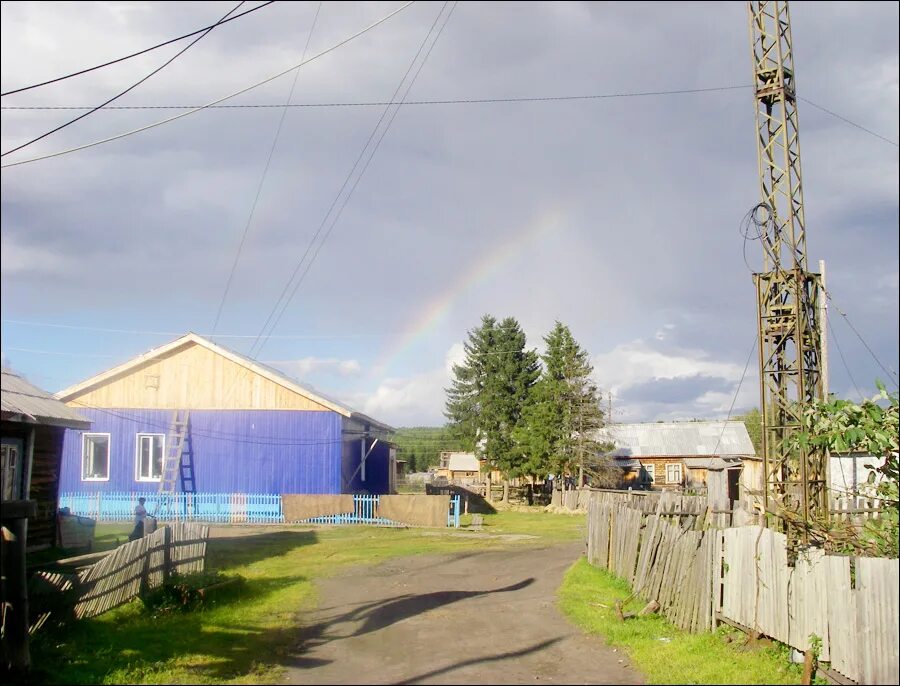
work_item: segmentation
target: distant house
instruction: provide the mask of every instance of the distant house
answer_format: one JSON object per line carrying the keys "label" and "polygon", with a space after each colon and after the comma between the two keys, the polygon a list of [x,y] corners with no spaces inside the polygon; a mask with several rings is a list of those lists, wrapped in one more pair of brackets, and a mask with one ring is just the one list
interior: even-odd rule
{"label": "distant house", "polygon": [[475,454],[463,452],[441,452],[440,457],[439,468],[435,471],[437,476],[446,478],[450,481],[461,482],[471,482],[479,479],[481,470],[481,463]]}
{"label": "distant house", "polygon": [[831,492],[838,498],[848,503],[855,503],[861,497],[874,496],[878,484],[883,477],[878,468],[884,464],[884,457],[876,457],[867,453],[831,453],[829,458],[828,473],[828,486]]}
{"label": "distant house", "polygon": [[620,424],[610,425],[599,432],[599,440],[616,445],[610,455],[623,471],[623,486],[635,488],[674,489],[706,489],[711,498],[724,505],[741,497],[741,490],[757,490],[762,488],[762,467],[743,421],[697,421]]}
{"label": "distant house", "polygon": [[56,524],[58,485],[63,449],[64,434],[67,429],[88,430],[92,423],[78,412],[55,399],[48,393],[36,387],[11,370],[2,369],[2,383],[0,387],[0,430],[2,465],[2,499],[4,515],[13,504],[30,501],[27,531],[27,547],[31,550],[53,546],[57,543],[57,528]]}
{"label": "distant house", "polygon": [[[396,473],[395,450],[389,439],[394,429],[294,381],[282,373],[191,333],[57,393],[58,398],[94,422],[90,431],[66,431],[60,489],[68,493],[149,492],[160,490],[164,463],[181,460],[174,491],[201,493],[264,494],[327,494],[358,493],[383,494],[395,491]],[[182,439],[179,423],[187,419]],[[179,454],[167,460],[166,453],[174,451]]]}

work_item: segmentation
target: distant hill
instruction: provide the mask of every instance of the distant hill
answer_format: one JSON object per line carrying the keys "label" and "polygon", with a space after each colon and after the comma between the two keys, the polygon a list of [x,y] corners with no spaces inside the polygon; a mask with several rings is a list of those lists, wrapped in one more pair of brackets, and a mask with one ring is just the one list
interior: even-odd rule
{"label": "distant hill", "polygon": [[407,460],[406,473],[427,471],[430,467],[439,465],[439,459],[441,451],[448,451],[461,450],[461,444],[451,437],[449,430],[445,427],[400,427],[394,435],[392,441],[398,445],[397,459]]}

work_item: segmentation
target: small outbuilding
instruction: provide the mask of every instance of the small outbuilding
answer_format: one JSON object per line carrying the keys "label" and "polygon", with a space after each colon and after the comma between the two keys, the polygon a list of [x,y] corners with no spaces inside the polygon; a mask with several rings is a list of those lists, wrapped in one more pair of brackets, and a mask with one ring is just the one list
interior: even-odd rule
{"label": "small outbuilding", "polygon": [[57,499],[65,431],[70,430],[84,431],[90,429],[92,423],[79,412],[56,399],[47,392],[35,386],[13,371],[3,368],[0,390],[0,447],[2,459],[2,500],[4,509],[9,509],[14,502],[32,501],[33,514],[28,517],[27,537],[29,550],[50,547],[57,543]]}

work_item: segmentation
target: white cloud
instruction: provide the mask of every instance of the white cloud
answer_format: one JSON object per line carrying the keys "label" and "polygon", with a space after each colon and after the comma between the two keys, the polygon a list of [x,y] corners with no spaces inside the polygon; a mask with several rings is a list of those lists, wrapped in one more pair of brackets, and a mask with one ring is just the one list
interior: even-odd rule
{"label": "white cloud", "polygon": [[50,248],[20,245],[13,237],[4,232],[0,241],[0,271],[7,275],[29,273],[34,274],[57,275],[68,274],[74,271],[75,265],[69,256],[54,251]]}
{"label": "white cloud", "polygon": [[445,388],[450,384],[453,364],[461,363],[465,358],[463,343],[454,343],[446,352],[443,367],[407,377],[395,377],[384,379],[372,393],[357,393],[347,399],[350,404],[358,407],[365,413],[397,426],[422,425],[438,425],[444,423],[443,411],[445,400]]}
{"label": "white cloud", "polygon": [[602,388],[610,389],[615,393],[631,386],[656,379],[666,379],[685,378],[696,376],[708,376],[734,380],[739,379],[742,371],[740,366],[733,363],[711,360],[708,352],[699,350],[687,350],[674,354],[669,354],[652,349],[643,341],[638,339],[616,346],[611,352],[595,355],[592,359],[595,378]]}
{"label": "white cloud", "polygon": [[352,359],[307,357],[294,360],[272,360],[263,362],[280,368],[300,379],[316,374],[325,374],[338,375],[343,377],[358,376],[361,372],[361,366],[358,360]]}

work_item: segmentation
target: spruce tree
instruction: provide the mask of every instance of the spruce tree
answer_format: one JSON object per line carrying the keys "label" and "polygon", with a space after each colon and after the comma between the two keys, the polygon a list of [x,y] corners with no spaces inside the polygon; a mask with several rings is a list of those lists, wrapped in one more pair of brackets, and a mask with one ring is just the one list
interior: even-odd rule
{"label": "spruce tree", "polygon": [[601,448],[596,439],[596,432],[604,423],[600,392],[590,376],[593,371],[588,354],[574,339],[568,327],[557,321],[555,327],[545,338],[546,350],[543,356],[544,372],[532,392],[532,400],[525,411],[521,427],[516,435],[527,456],[526,462],[530,470],[538,470],[544,475],[551,473],[559,476],[574,475],[586,467],[591,471],[597,471],[601,465],[595,457]]}
{"label": "spruce tree", "polygon": [[468,340],[464,343],[465,359],[462,364],[454,364],[452,369],[453,375],[450,388],[445,389],[447,396],[444,413],[448,420],[451,434],[466,451],[474,451],[479,441],[479,417],[482,411],[484,386],[487,373],[488,352],[493,345],[497,326],[496,320],[491,316],[486,314],[482,318],[480,326],[468,332]]}
{"label": "spruce tree", "polygon": [[507,477],[522,474],[523,453],[513,436],[513,432],[521,420],[522,412],[530,397],[530,391],[540,373],[538,356],[534,350],[526,350],[526,337],[519,324],[514,318],[508,317],[498,323],[491,315],[484,315],[479,327],[470,331],[465,345],[466,358],[463,363],[453,367],[453,378],[447,392],[445,411],[453,435],[469,450],[473,450],[488,463],[488,468],[498,469]]}
{"label": "spruce tree", "polygon": [[[513,317],[507,317],[497,325],[494,348],[488,359],[481,419],[484,439],[484,451],[489,464],[503,473],[505,479],[523,474],[524,457],[523,452],[514,437],[514,431],[521,421],[522,413],[529,400],[531,389],[539,377],[540,367],[537,352],[526,349],[526,337],[519,324]],[[504,500],[508,499],[508,484],[504,488]]]}

